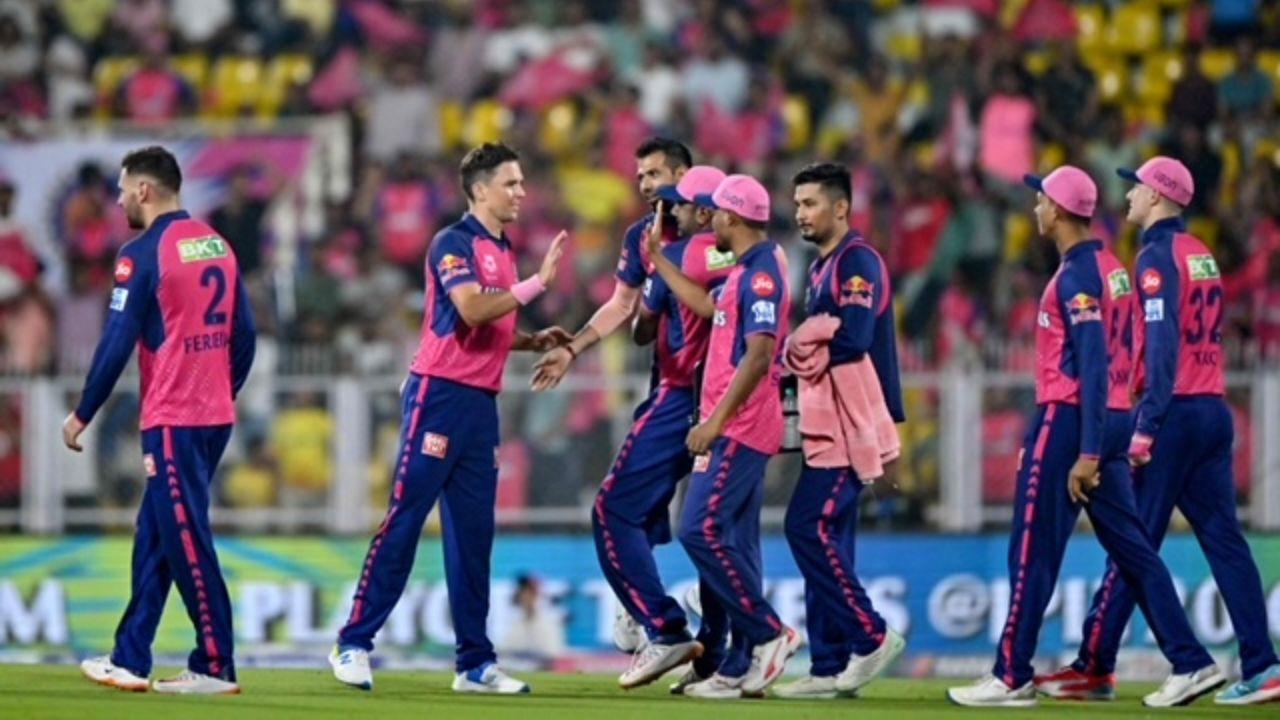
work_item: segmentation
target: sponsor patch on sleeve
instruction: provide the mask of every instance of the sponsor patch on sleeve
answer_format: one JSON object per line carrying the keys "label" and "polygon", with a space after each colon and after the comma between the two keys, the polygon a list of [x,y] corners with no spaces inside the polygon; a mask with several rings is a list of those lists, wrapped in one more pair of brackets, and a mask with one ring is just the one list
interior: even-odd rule
{"label": "sponsor patch on sleeve", "polygon": [[132,259],[128,257],[121,257],[117,262],[114,272],[115,281],[120,284],[128,283],[133,274],[134,268],[134,264]]}
{"label": "sponsor patch on sleeve", "polygon": [[1164,320],[1164,302],[1162,298],[1151,298],[1146,300],[1144,304],[1145,318],[1146,322],[1156,322]]}
{"label": "sponsor patch on sleeve", "polygon": [[772,277],[766,272],[757,272],[752,276],[750,287],[756,294],[762,297],[772,295],[776,290],[776,284]]}
{"label": "sponsor patch on sleeve", "polygon": [[855,275],[842,285],[838,301],[838,305],[842,307],[851,305],[871,308],[873,304],[874,282],[868,280],[859,275]]}
{"label": "sponsor patch on sleeve", "polygon": [[1158,293],[1162,287],[1162,276],[1155,268],[1149,268],[1142,273],[1141,280],[1141,287],[1144,294],[1151,295]]}
{"label": "sponsor patch on sleeve", "polygon": [[1098,299],[1086,293],[1081,292],[1077,294],[1068,301],[1067,306],[1070,324],[1075,325],[1085,322],[1100,322],[1102,318],[1100,304]]}
{"label": "sponsor patch on sleeve", "polygon": [[110,304],[110,309],[114,311],[124,311],[128,300],[129,292],[127,288],[118,287],[113,289]]}
{"label": "sponsor patch on sleeve", "polygon": [[462,256],[451,254],[445,254],[437,265],[437,270],[441,282],[446,282],[454,278],[470,274],[471,270],[468,262],[466,258]]}
{"label": "sponsor patch on sleeve", "polygon": [[1117,269],[1108,275],[1108,283],[1110,290],[1111,298],[1119,298],[1128,295],[1132,293],[1132,288],[1129,276],[1126,270],[1122,269]]}
{"label": "sponsor patch on sleeve", "polygon": [[776,323],[776,303],[768,300],[758,300],[751,306],[754,322],[760,324],[772,324]]}

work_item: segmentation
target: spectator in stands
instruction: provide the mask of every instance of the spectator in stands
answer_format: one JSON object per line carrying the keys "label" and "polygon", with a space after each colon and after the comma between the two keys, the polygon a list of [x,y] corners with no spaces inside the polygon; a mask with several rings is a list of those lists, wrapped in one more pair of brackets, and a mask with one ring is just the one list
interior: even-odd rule
{"label": "spectator in stands", "polygon": [[88,80],[87,60],[83,49],[78,42],[68,35],[60,35],[51,44],[45,58],[50,120],[61,121],[86,118],[91,113],[95,99],[95,92]]}
{"label": "spectator in stands", "polygon": [[1223,161],[1221,155],[1208,145],[1203,131],[1195,124],[1184,124],[1174,129],[1175,136],[1163,147],[1163,153],[1180,159],[1192,173],[1195,191],[1190,203],[1186,205],[1186,215],[1191,217],[1211,214],[1217,206],[1223,169]]}
{"label": "spectator in stands", "polygon": [[988,98],[982,110],[980,124],[980,167],[994,183],[991,189],[1008,198],[1016,186],[1021,183],[1024,175],[1033,171],[1035,166],[1034,128],[1038,117],[1035,105],[1025,92],[1016,70],[1007,66],[996,71],[995,79],[996,89]]}
{"label": "spectator in stands", "polygon": [[232,0],[172,0],[172,22],[179,38],[188,46],[203,47],[211,45],[228,27],[234,18],[234,8]]}
{"label": "spectator in stands", "polygon": [[368,110],[368,125],[364,134],[366,156],[374,162],[389,162],[402,152],[417,155],[437,155],[442,149],[439,101],[430,84],[421,75],[422,62],[411,53],[392,59],[387,72],[387,81],[376,86],[369,101]]}
{"label": "spectator in stands", "polygon": [[864,158],[873,165],[884,166],[896,155],[899,144],[898,120],[906,99],[906,85],[898,79],[890,76],[888,62],[879,55],[872,57],[864,75],[855,75],[845,81],[846,91],[855,106],[860,119],[860,131]]}
{"label": "spectator in stands", "polygon": [[6,371],[25,375],[42,372],[50,368],[54,355],[54,329],[52,304],[40,281],[41,263],[27,242],[25,230],[12,219],[14,187],[10,181],[0,178],[0,345],[4,349],[0,367]]}
{"label": "spectator in stands", "polygon": [[198,103],[194,90],[184,77],[168,66],[168,58],[164,51],[152,48],[144,56],[142,66],[134,73],[124,80],[118,90],[115,103],[115,115],[141,124],[163,125],[179,117],[194,114]]}
{"label": "spectator in stands", "polygon": [[170,18],[169,5],[166,0],[118,0],[112,16],[112,24],[127,36],[133,50],[148,55],[161,55],[169,50],[169,24]]}
{"label": "spectator in stands", "polygon": [[227,186],[228,192],[224,204],[216,208],[210,215],[210,225],[229,242],[236,256],[240,270],[247,282],[261,272],[264,264],[265,226],[264,220],[269,207],[270,197],[264,198],[256,196],[254,186],[257,169],[250,164],[242,164],[232,170]]}
{"label": "spectator in stands", "polygon": [[674,105],[682,97],[682,88],[680,75],[669,61],[665,47],[657,43],[650,43],[645,49],[643,68],[638,70],[632,80],[639,93],[639,105],[641,116],[654,127],[663,128],[669,124],[674,110]]}
{"label": "spectator in stands", "polygon": [[1264,72],[1257,67],[1255,45],[1251,39],[1245,38],[1237,42],[1235,69],[1220,81],[1221,104],[1224,112],[1247,121],[1262,120],[1270,115],[1274,99],[1272,82]]}
{"label": "spectator in stands", "polygon": [[40,68],[40,48],[35,15],[31,4],[6,0],[0,4],[0,85],[17,80],[32,77]]}
{"label": "spectator in stands", "polygon": [[1204,129],[1218,118],[1218,87],[1203,72],[1201,66],[1202,50],[1198,44],[1189,44],[1184,54],[1182,65],[1182,75],[1174,86],[1168,108],[1170,121],[1194,124]]}
{"label": "spectator in stands", "polygon": [[696,113],[709,104],[719,111],[730,114],[735,113],[742,107],[747,98],[750,75],[747,65],[740,57],[729,53],[723,40],[717,35],[712,35],[682,68],[683,96],[689,107]]}
{"label": "spectator in stands", "polygon": [[377,193],[375,218],[378,241],[384,258],[421,282],[422,264],[429,244],[437,229],[437,219],[441,209],[438,197],[422,174],[419,161],[412,155],[401,153],[386,173],[386,179]]}
{"label": "spectator in stands", "polygon": [[541,592],[541,583],[537,578],[524,573],[516,578],[516,586],[512,601],[517,610],[499,647],[505,655],[517,655],[531,660],[549,662],[563,655],[565,651],[565,629],[563,619],[550,607],[550,603]]}
{"label": "spectator in stands", "polygon": [[1050,139],[1063,144],[1072,144],[1080,137],[1087,134],[1093,126],[1098,107],[1098,95],[1093,73],[1081,62],[1074,39],[1057,43],[1053,51],[1053,64],[1041,78],[1037,86],[1037,118]]}
{"label": "spectator in stands", "polygon": [[63,205],[60,224],[70,256],[95,264],[95,282],[110,276],[112,259],[117,249],[129,236],[130,231],[124,224],[122,215],[115,210],[115,182],[107,178],[96,162],[86,162],[78,168],[76,184]]}

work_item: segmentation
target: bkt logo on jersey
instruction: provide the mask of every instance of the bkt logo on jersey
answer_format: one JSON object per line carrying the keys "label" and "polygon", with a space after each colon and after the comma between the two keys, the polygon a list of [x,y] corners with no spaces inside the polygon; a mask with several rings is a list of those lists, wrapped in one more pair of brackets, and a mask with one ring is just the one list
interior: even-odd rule
{"label": "bkt logo on jersey", "polygon": [[177,244],[181,262],[186,263],[206,261],[225,257],[229,254],[226,244],[220,237],[211,235],[202,237],[181,240]]}
{"label": "bkt logo on jersey", "polygon": [[1186,259],[1189,275],[1192,281],[1199,281],[1216,279],[1220,278],[1219,269],[1212,255],[1204,254],[1190,255]]}
{"label": "bkt logo on jersey", "polygon": [[706,258],[707,270],[712,271],[719,270],[733,266],[736,262],[735,257],[732,251],[720,252],[714,247],[708,247],[706,253]]}
{"label": "bkt logo on jersey", "polygon": [[867,280],[859,275],[855,275],[846,282],[841,288],[839,305],[843,306],[853,305],[871,308],[873,303],[873,295],[875,283]]}
{"label": "bkt logo on jersey", "polygon": [[1119,298],[1128,295],[1132,293],[1132,287],[1128,273],[1123,269],[1118,269],[1108,275],[1108,282],[1112,298]]}
{"label": "bkt logo on jersey", "polygon": [[1070,315],[1071,324],[1074,325],[1082,322],[1101,321],[1101,314],[1100,305],[1097,299],[1085,293],[1078,293],[1066,304]]}

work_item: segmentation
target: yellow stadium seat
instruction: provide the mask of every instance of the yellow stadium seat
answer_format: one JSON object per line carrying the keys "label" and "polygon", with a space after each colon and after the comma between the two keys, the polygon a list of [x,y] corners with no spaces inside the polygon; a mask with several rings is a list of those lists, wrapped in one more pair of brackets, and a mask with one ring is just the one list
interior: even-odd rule
{"label": "yellow stadium seat", "polygon": [[258,99],[259,115],[266,117],[273,117],[277,114],[287,98],[291,88],[296,85],[309,83],[314,71],[311,56],[296,54],[279,55],[271,60],[266,69],[261,93]]}
{"label": "yellow stadium seat", "polygon": [[94,67],[94,84],[98,101],[96,116],[100,118],[109,117],[114,97],[121,83],[141,65],[138,57],[104,57]]}
{"label": "yellow stadium seat", "polygon": [[224,57],[216,62],[213,68],[210,87],[212,98],[212,110],[218,117],[234,117],[242,113],[246,108],[255,109],[262,94],[265,74],[262,62],[255,57]]}
{"label": "yellow stadium seat", "polygon": [[1235,56],[1231,50],[1222,48],[1210,48],[1204,50],[1200,57],[1200,63],[1201,71],[1210,79],[1217,82],[1234,70],[1235,62]]}
{"label": "yellow stadium seat", "polygon": [[1025,213],[1009,213],[1005,218],[1005,235],[1004,258],[1006,262],[1019,262],[1024,256],[1027,248],[1033,236],[1033,228],[1030,220]]}
{"label": "yellow stadium seat", "polygon": [[1280,91],[1275,91],[1280,89],[1280,51],[1273,50],[1259,51],[1256,59],[1258,68],[1262,70],[1270,78],[1273,88],[1273,94],[1279,104],[1280,102]]}
{"label": "yellow stadium seat", "polygon": [[446,149],[453,149],[461,147],[464,139],[465,109],[459,102],[451,100],[442,103],[440,111],[440,120],[441,136],[443,144]]}
{"label": "yellow stadium seat", "polygon": [[886,12],[895,9],[901,4],[901,0],[873,0],[874,9],[879,12]]}
{"label": "yellow stadium seat", "polygon": [[542,112],[539,133],[539,145],[546,151],[554,155],[559,155],[571,149],[574,144],[579,117],[576,105],[571,100],[565,100],[556,103]]}
{"label": "yellow stadium seat", "polygon": [[1077,42],[1080,49],[1087,55],[1094,51],[1102,50],[1106,45],[1106,33],[1107,15],[1106,10],[1103,6],[1096,4],[1078,4],[1075,9],[1078,31]]}
{"label": "yellow stadium seat", "polygon": [[886,53],[892,59],[907,62],[914,62],[920,60],[922,53],[922,38],[920,32],[900,32],[889,35],[886,45]]}
{"label": "yellow stadium seat", "polygon": [[1039,172],[1046,172],[1064,164],[1067,160],[1067,152],[1065,147],[1058,143],[1048,143],[1042,148],[1037,161],[1037,167]]}
{"label": "yellow stadium seat", "polygon": [[1213,217],[1202,217],[1193,218],[1188,220],[1187,225],[1188,233],[1202,240],[1212,249],[1217,245],[1220,232],[1220,227],[1218,221]]}
{"label": "yellow stadium seat", "polygon": [[784,128],[784,147],[790,151],[798,151],[809,147],[812,137],[811,109],[806,99],[802,95],[792,94],[785,98],[782,105],[781,112]]}
{"label": "yellow stadium seat", "polygon": [[1116,7],[1108,28],[1109,44],[1116,51],[1127,54],[1140,54],[1154,50],[1162,44],[1162,23],[1159,10],[1156,6],[1141,0],[1135,0]]}
{"label": "yellow stadium seat", "polygon": [[1174,84],[1183,74],[1183,60],[1177,52],[1163,51],[1150,54],[1145,57],[1137,78],[1138,82],[1136,89],[1138,96],[1146,102],[1163,106],[1171,97]]}
{"label": "yellow stadium seat", "polygon": [[1105,103],[1116,103],[1129,89],[1129,70],[1126,62],[1117,58],[1107,58],[1109,59],[1096,61],[1092,68],[1094,70],[1101,100]]}
{"label": "yellow stadium seat", "polygon": [[206,55],[199,53],[188,53],[170,58],[169,67],[184,78],[192,87],[198,96],[204,91],[209,73],[209,60]]}
{"label": "yellow stadium seat", "polygon": [[1048,51],[1041,49],[1027,51],[1023,56],[1023,64],[1025,69],[1033,75],[1038,76],[1043,75],[1052,63],[1052,56]]}
{"label": "yellow stadium seat", "polygon": [[493,100],[483,100],[474,104],[470,110],[467,121],[464,126],[464,141],[467,146],[474,146],[489,142],[496,142],[500,140],[505,130],[510,126],[512,119],[510,110]]}

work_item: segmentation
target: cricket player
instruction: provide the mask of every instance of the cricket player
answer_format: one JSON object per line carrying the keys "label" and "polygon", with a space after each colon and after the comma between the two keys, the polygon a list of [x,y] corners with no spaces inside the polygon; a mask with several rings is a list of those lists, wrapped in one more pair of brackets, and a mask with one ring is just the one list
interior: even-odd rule
{"label": "cricket player", "polygon": [[[625,652],[636,652],[652,638],[667,633],[668,639],[679,637],[686,622],[682,609],[666,600],[651,561],[639,560],[641,579],[623,578],[616,565],[627,568],[635,546],[621,537],[630,535],[618,513],[634,517],[635,505],[652,505],[658,499],[634,496],[671,486],[688,472],[679,441],[669,444],[659,438],[677,431],[681,440],[688,429],[675,427],[683,403],[692,403],[692,394],[672,393],[673,383],[663,384],[661,359],[655,355],[650,395],[636,408],[633,425],[602,488],[592,514],[595,540],[606,575],[619,598],[614,628],[614,643]],[[677,184],[693,164],[689,149],[679,141],[655,136],[642,143],[635,151],[637,187],[651,211],[626,229],[616,271],[614,293],[567,345],[550,350],[537,362],[532,387],[536,392],[556,387],[577,357],[633,318],[652,267],[645,236],[655,227],[661,227],[663,245],[676,239],[675,222],[655,223],[659,189]],[[671,541],[671,529],[665,504],[643,523],[649,546],[637,557],[651,557],[651,547]],[[646,608],[641,611],[629,588],[648,588],[637,595]],[[636,677],[629,676],[622,684],[629,687]],[[689,358],[696,354],[686,349],[683,356]],[[660,446],[667,449],[649,457]],[[611,558],[608,545],[615,547]]]}
{"label": "cricket player", "polygon": [[[1267,610],[1261,580],[1237,516],[1232,462],[1233,424],[1226,402],[1221,330],[1224,316],[1223,287],[1215,259],[1201,241],[1188,233],[1180,214],[1194,194],[1191,172],[1177,159],[1155,156],[1135,171],[1120,169],[1118,174],[1136,183],[1129,193],[1128,221],[1143,228],[1136,269],[1141,310],[1137,372],[1137,417],[1128,454],[1135,470],[1137,504],[1148,535],[1158,547],[1166,533],[1173,508],[1178,508],[1190,523],[1205,554],[1238,638],[1242,679],[1217,695],[1219,704],[1254,704],[1280,698],[1280,665],[1268,634]],[[1056,698],[1109,699],[1114,695],[1114,665],[1124,629],[1132,614],[1136,597],[1123,574],[1117,570],[1113,555],[1086,620],[1078,659],[1069,667],[1036,681],[1040,691]],[[1207,679],[1192,683],[1197,687],[1208,686]]]}
{"label": "cricket player", "polygon": [[82,673],[96,682],[126,690],[146,691],[152,667],[151,647],[172,584],[176,584],[196,633],[196,646],[188,658],[187,670],[172,679],[156,680],[151,686],[156,692],[190,694],[237,694],[231,605],[213,541],[209,520],[210,484],[235,422],[234,399],[247,377],[255,354],[255,326],[231,245],[205,223],[191,218],[180,204],[181,171],[172,153],[155,145],[131,152],[122,160],[119,200],[130,227],[143,232],[119,251],[107,321],[76,409],[63,422],[64,443],[80,453],[79,437],[111,393],[136,344],[139,356],[143,466],[147,476],[134,536],[131,597],[116,631],[112,654],[83,661]]}
{"label": "cricket player", "polygon": [[764,596],[758,537],[765,468],[769,457],[780,449],[783,431],[780,394],[781,350],[786,334],[790,305],[786,259],[780,247],[765,237],[771,204],[768,192],[754,177],[730,174],[711,195],[695,199],[715,209],[712,224],[719,252],[733,251],[736,262],[716,300],[700,403],[700,423],[689,432],[686,445],[695,458],[678,537],[688,552],[708,593],[702,599],[705,614],[708,598],[724,607],[734,628],[750,646],[750,663],[740,675],[723,666],[711,677],[683,688],[686,696],[721,699],[761,693],[780,676],[801,642],[798,633],[783,624]]}
{"label": "cricket player", "polygon": [[1036,378],[1037,411],[1022,450],[1009,555],[1010,603],[992,674],[970,686],[949,689],[948,698],[958,705],[990,707],[1030,707],[1038,702],[1031,663],[1045,611],[1052,595],[1068,540],[1083,504],[1102,546],[1111,554],[1155,632],[1161,650],[1173,667],[1173,674],[1157,691],[1145,696],[1144,704],[1153,708],[1186,704],[1223,683],[1225,678],[1193,634],[1168,573],[1138,518],[1127,453],[1132,424],[1129,391],[1132,368],[1134,295],[1126,269],[1089,231],[1098,196],[1095,184],[1083,170],[1064,165],[1042,178],[1027,175],[1026,183],[1038,191],[1034,214],[1040,234],[1054,240],[1061,257],[1059,268],[1044,291],[1040,305],[1036,338],[1037,369]]}
{"label": "cricket player", "polygon": [[428,249],[425,306],[421,342],[403,390],[402,447],[393,479],[388,511],[370,546],[357,584],[350,615],[329,658],[337,680],[369,691],[373,682],[368,656],[373,640],[402,594],[411,570],[424,522],[436,500],[441,497],[444,561],[451,614],[457,639],[454,692],[511,694],[530,692],[528,685],[501,672],[487,632],[499,437],[496,397],[510,350],[544,351],[570,337],[557,327],[530,335],[516,330],[516,311],[542,294],[554,279],[566,236],[563,231],[552,241],[536,275],[518,281],[514,254],[503,230],[516,220],[525,191],[517,152],[500,143],[486,143],[469,151],[460,164],[461,184],[469,204],[469,213],[437,234]]}
{"label": "cricket player", "polygon": [[[852,695],[884,671],[903,652],[905,642],[876,611],[856,575],[854,567],[858,499],[864,482],[851,467],[813,467],[806,461],[787,511],[785,522],[786,537],[805,580],[806,620],[811,651],[811,670],[807,676],[774,689],[775,696],[799,699],[829,699],[841,694]],[[793,179],[797,226],[803,239],[817,246],[819,254],[810,267],[805,309],[809,316],[824,314],[840,319],[840,326],[829,346],[831,367],[858,361],[869,354],[877,373],[889,413],[895,422],[904,421],[896,348],[892,297],[888,273],[880,254],[848,226],[852,177],[845,166],[819,163],[802,169]]]}

